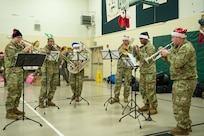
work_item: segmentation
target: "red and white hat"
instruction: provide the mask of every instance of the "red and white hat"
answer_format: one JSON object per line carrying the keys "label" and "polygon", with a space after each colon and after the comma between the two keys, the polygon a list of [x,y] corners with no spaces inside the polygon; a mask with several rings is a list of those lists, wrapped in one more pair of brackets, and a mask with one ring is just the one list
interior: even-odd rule
{"label": "red and white hat", "polygon": [[122,38],[122,40],[125,40],[130,41],[130,37],[126,35],[125,34]]}
{"label": "red and white hat", "polygon": [[186,35],[187,29],[183,28],[178,28],[174,29],[174,31],[170,34],[173,36],[184,38],[185,38],[188,36]]}

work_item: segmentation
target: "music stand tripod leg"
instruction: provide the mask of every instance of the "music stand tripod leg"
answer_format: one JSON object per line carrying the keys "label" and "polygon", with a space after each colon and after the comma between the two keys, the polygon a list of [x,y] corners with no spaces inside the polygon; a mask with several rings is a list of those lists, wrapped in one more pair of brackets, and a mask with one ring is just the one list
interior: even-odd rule
{"label": "music stand tripod leg", "polygon": [[[131,111],[131,109],[135,108],[133,107],[133,102],[135,104],[135,101],[133,100],[132,91],[131,92],[131,97],[130,102],[129,100],[122,113],[122,115],[123,115],[126,109],[129,107],[130,111]],[[131,106],[129,106],[129,105],[130,105]],[[135,106],[137,105],[134,105]]]}

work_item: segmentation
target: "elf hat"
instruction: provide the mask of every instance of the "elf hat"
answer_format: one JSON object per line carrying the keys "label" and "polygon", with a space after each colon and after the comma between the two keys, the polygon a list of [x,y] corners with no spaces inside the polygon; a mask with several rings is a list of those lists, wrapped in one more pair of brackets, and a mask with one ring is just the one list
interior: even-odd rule
{"label": "elf hat", "polygon": [[139,38],[145,39],[149,40],[149,36],[148,32],[142,32],[139,36]]}
{"label": "elf hat", "polygon": [[173,36],[177,37],[186,38],[187,36],[186,35],[187,29],[183,28],[178,28],[174,29],[174,31],[170,34]]}

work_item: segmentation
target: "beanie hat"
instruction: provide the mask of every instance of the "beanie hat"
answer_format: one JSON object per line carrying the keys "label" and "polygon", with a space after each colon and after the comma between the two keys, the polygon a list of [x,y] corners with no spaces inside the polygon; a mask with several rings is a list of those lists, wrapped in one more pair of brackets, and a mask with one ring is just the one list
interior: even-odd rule
{"label": "beanie hat", "polygon": [[139,36],[139,38],[145,39],[149,40],[149,36],[148,32],[142,32]]}
{"label": "beanie hat", "polygon": [[13,38],[14,38],[18,36],[22,36],[21,32],[19,30],[15,29],[13,29],[12,39]]}
{"label": "beanie hat", "polygon": [[122,37],[122,40],[125,40],[130,41],[130,37],[125,35]]}
{"label": "beanie hat", "polygon": [[186,35],[187,29],[183,28],[177,28],[175,29],[174,30],[171,34],[173,36],[184,38],[188,37]]}
{"label": "beanie hat", "polygon": [[72,48],[76,47],[80,47],[80,43],[78,42],[73,42],[72,44]]}

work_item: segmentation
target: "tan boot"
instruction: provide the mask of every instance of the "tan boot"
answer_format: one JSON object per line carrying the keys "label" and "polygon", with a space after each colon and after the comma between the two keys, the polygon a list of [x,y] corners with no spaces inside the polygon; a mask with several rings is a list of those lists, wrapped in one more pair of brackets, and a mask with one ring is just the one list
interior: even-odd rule
{"label": "tan boot", "polygon": [[158,113],[156,108],[150,108],[149,112],[146,114],[150,115],[148,114],[153,115]]}
{"label": "tan boot", "polygon": [[79,102],[79,100],[80,102],[79,97],[77,97],[75,98],[76,102]]}
{"label": "tan boot", "polygon": [[48,100],[47,105],[50,106],[56,106],[56,104],[50,100]]}
{"label": "tan boot", "polygon": [[7,110],[6,117],[8,119],[17,119],[18,117],[18,115],[13,112],[13,109],[9,109],[11,110]]}
{"label": "tan boot", "polygon": [[16,108],[14,108],[13,111],[14,113],[21,116],[21,115],[25,115],[25,112],[23,112],[19,110]]}
{"label": "tan boot", "polygon": [[111,100],[111,104],[115,103],[120,101],[119,98],[120,97],[115,97]]}
{"label": "tan boot", "polygon": [[188,129],[184,129],[178,126],[177,127],[170,130],[170,133],[174,135],[188,135],[189,134]]}
{"label": "tan boot", "polygon": [[128,103],[128,96],[127,99],[125,96],[124,98],[124,102],[127,103]]}
{"label": "tan boot", "polygon": [[75,100],[75,94],[73,94],[73,97],[72,95],[71,100]]}
{"label": "tan boot", "polygon": [[148,111],[150,107],[149,104],[145,104],[143,107],[139,108],[139,111]]}
{"label": "tan boot", "polygon": [[192,132],[192,128],[191,125],[188,129],[188,132]]}
{"label": "tan boot", "polygon": [[40,102],[39,104],[39,108],[45,108],[46,107],[43,102]]}

